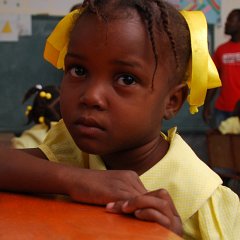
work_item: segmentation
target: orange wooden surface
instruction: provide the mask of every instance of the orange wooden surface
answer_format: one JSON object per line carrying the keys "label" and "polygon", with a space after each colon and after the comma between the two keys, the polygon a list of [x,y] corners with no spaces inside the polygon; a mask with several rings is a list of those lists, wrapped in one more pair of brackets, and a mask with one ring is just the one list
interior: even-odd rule
{"label": "orange wooden surface", "polygon": [[141,221],[129,216],[107,213],[104,207],[93,206],[76,203],[62,199],[53,199],[53,197],[49,197],[3,193],[0,192],[0,240],[43,240],[48,239],[52,240],[79,239],[89,240],[98,239],[109,240],[107,239],[116,240],[120,239],[141,240],[145,239],[150,240],[154,239],[163,240],[177,240],[181,239],[173,233],[155,223]]}

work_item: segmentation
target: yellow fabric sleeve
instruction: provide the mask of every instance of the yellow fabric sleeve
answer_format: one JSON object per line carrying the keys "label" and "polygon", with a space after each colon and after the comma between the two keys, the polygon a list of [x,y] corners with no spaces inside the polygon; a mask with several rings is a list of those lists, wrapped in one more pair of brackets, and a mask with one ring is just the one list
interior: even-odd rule
{"label": "yellow fabric sleeve", "polygon": [[66,164],[79,167],[85,167],[85,163],[84,160],[86,156],[83,152],[79,150],[65,126],[63,120],[60,120],[58,124],[51,128],[47,136],[44,141],[39,147],[49,160],[54,162]]}
{"label": "yellow fabric sleeve", "polygon": [[240,207],[239,200],[238,196],[234,193],[228,188],[223,186],[219,186],[213,194],[194,215],[185,222],[184,227],[184,239],[188,240],[193,239],[198,239],[211,240],[215,239],[222,240],[238,240],[240,235]]}

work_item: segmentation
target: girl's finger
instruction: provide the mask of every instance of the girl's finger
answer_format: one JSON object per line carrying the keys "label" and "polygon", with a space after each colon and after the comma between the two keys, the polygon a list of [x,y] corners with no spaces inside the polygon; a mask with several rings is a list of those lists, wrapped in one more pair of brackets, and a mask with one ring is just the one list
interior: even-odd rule
{"label": "girl's finger", "polygon": [[158,211],[162,214],[166,216],[171,219],[173,219],[174,215],[169,204],[167,200],[158,198],[159,197],[152,196],[147,194],[145,195],[139,196],[129,200],[122,205],[122,211],[125,213],[134,213],[136,210],[141,209],[147,209],[149,208],[154,209]]}
{"label": "girl's finger", "polygon": [[167,228],[170,228],[171,224],[171,222],[169,218],[160,212],[154,209],[150,208],[146,208],[144,209],[140,209],[135,211],[134,213],[137,218],[141,220],[148,221],[156,222],[163,226]]}
{"label": "girl's finger", "polygon": [[172,212],[173,212],[174,216],[178,216],[180,218],[178,213],[176,209],[172,199],[169,193],[164,189],[159,189],[161,190],[151,191],[153,192],[149,192],[145,195],[153,196],[166,200],[168,202]]}
{"label": "girl's finger", "polygon": [[126,204],[127,201],[118,201],[116,202],[111,202],[106,205],[106,210],[107,212],[116,213],[123,213],[122,208],[124,204]]}

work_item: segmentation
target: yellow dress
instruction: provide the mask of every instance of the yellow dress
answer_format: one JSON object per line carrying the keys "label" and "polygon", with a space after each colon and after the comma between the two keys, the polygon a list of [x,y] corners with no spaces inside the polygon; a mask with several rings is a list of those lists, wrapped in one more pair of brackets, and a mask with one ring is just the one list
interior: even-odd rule
{"label": "yellow dress", "polygon": [[[214,173],[211,169],[198,158],[191,149],[176,132],[176,127],[169,131],[167,139],[170,143],[170,147],[167,153],[156,165],[140,176],[144,185],[149,191],[161,188],[165,188],[169,192],[180,215],[183,223],[184,231],[184,239],[207,239],[211,240],[216,239],[233,240],[240,238],[240,208],[238,196],[228,188],[221,185],[222,181],[218,175]],[[62,119],[56,126],[52,128],[44,142],[40,148],[51,161],[58,162],[91,169],[106,170],[104,163],[98,156],[84,153],[79,150],[73,141]]]}
{"label": "yellow dress", "polygon": [[231,117],[221,122],[220,126],[219,127],[219,131],[223,134],[240,134],[240,121],[239,117],[235,116],[236,117]]}
{"label": "yellow dress", "polygon": [[[19,149],[28,148],[33,148],[37,147],[42,143],[46,136],[49,130],[47,125],[45,124],[35,124],[34,126],[29,129],[25,130],[19,137],[14,137],[11,139],[11,143],[12,147]],[[58,122],[51,122],[51,127],[55,125]]]}

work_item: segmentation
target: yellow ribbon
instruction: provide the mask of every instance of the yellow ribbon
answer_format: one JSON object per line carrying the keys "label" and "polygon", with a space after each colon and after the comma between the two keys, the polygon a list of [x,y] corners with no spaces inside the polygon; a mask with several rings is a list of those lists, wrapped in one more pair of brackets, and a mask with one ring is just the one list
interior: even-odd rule
{"label": "yellow ribbon", "polygon": [[52,64],[57,68],[60,69],[64,69],[64,59],[67,52],[70,34],[73,27],[77,18],[77,14],[81,14],[82,10],[83,12],[83,7],[79,9],[75,10],[66,15],[57,25],[53,31],[47,39],[44,52],[44,58]]}
{"label": "yellow ribbon", "polygon": [[[207,89],[213,88],[221,86],[221,82],[216,68],[209,54],[208,48],[207,35],[207,23],[204,14],[200,11],[181,11],[181,13],[185,19],[189,27],[191,39],[191,44],[192,54],[191,59],[188,70],[189,76],[187,82],[190,92],[188,97],[188,101],[190,106],[190,112],[193,114],[198,112],[198,107],[204,104],[204,102],[206,95]],[[69,41],[70,33],[75,23],[77,17],[76,15],[82,14],[83,8],[74,11],[66,15],[57,25],[47,40],[44,52],[44,58],[51,63],[58,69],[64,69],[64,59],[66,54]]]}
{"label": "yellow ribbon", "polygon": [[188,71],[189,75],[187,82],[190,92],[188,97],[188,101],[190,106],[190,112],[193,114],[198,112],[198,107],[203,105],[206,95],[208,89],[217,87],[221,86],[221,82],[219,78],[218,72],[209,54],[208,48],[207,33],[207,24],[206,19],[204,15],[201,11],[181,11],[181,13],[185,19],[188,25],[190,32],[192,53],[191,60]]}

